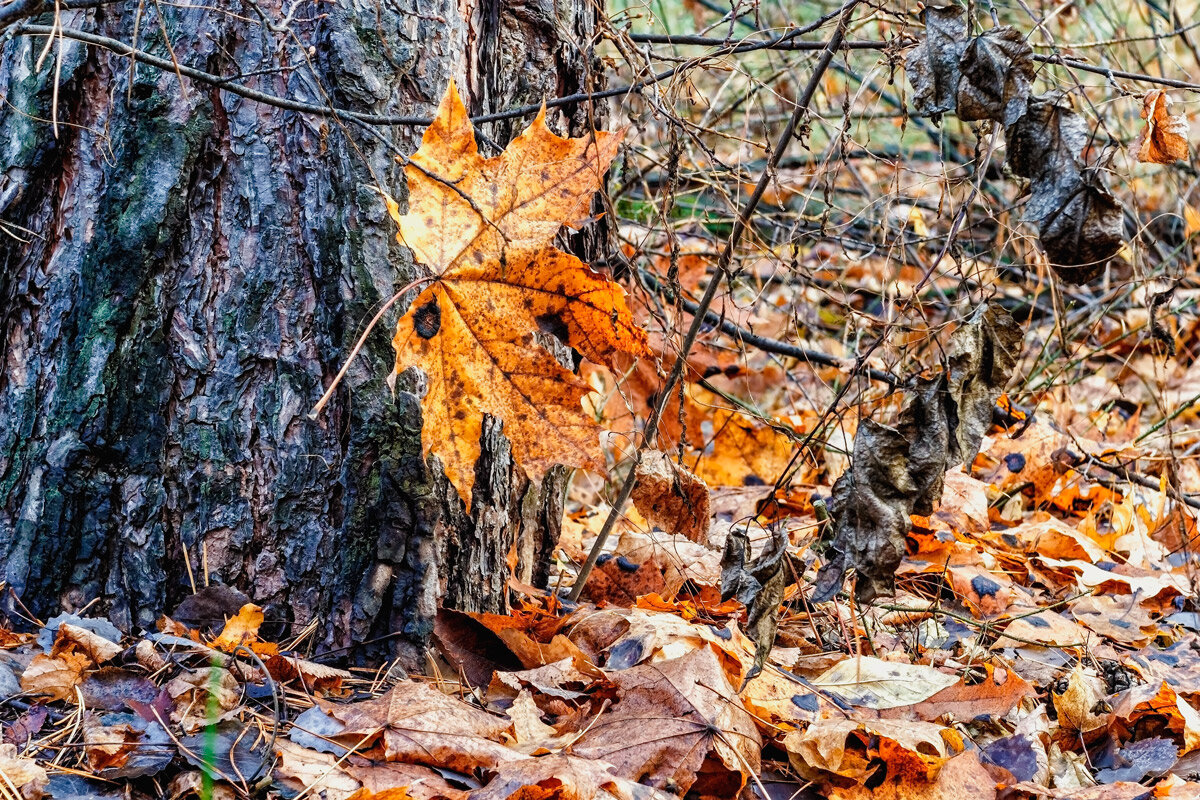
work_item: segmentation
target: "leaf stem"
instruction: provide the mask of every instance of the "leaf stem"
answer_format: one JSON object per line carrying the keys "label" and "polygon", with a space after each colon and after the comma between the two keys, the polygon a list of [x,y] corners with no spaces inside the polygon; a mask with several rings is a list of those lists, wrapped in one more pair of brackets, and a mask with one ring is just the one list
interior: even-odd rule
{"label": "leaf stem", "polygon": [[661,418],[683,373],[687,357],[706,320],[707,312],[726,277],[736,248],[765,192],[788,145],[806,114],[822,78],[842,43],[852,14],[860,0],[848,0],[843,5],[837,27],[822,52],[807,85],[777,143],[751,197],[739,214],[718,259],[715,273],[698,305],[669,377],[647,422],[642,442],[635,454],[633,464],[587,558],[581,567],[569,597],[572,602],[578,601],[588,577],[600,555],[608,538],[631,495],[636,479],[636,472],[647,447],[653,445]]}
{"label": "leaf stem", "polygon": [[347,372],[351,363],[364,345],[368,336],[383,316],[405,293],[421,284],[435,281],[436,276],[427,276],[415,280],[406,285],[391,296],[389,300],[381,307],[371,320],[351,351],[345,362],[331,384],[308,415],[310,419],[315,419],[332,397],[335,390]]}

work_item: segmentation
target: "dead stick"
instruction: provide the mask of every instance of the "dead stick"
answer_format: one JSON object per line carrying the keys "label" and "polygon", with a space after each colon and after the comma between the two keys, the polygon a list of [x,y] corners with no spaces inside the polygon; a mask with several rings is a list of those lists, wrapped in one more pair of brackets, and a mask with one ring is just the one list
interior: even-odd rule
{"label": "dead stick", "polygon": [[586,560],[581,568],[569,597],[572,602],[578,601],[587,579],[602,551],[606,541],[629,499],[636,481],[637,468],[647,447],[653,445],[661,418],[683,373],[688,355],[704,323],[707,312],[725,278],[738,244],[763,196],[788,145],[807,112],[821,79],[831,63],[844,38],[850,18],[859,0],[846,0],[837,27],[818,60],[808,83],[776,145],[775,149],[751,196],[735,221],[728,240],[719,256],[715,275],[706,288],[659,400],[648,419],[642,443],[637,449],[632,466]]}

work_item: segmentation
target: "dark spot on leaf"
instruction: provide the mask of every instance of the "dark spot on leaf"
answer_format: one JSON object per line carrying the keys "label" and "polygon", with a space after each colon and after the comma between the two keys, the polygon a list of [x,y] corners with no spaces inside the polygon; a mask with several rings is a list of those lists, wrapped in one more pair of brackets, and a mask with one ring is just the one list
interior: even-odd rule
{"label": "dark spot on leaf", "polygon": [[413,327],[418,336],[427,340],[431,339],[439,332],[441,323],[441,312],[436,298],[431,298],[413,313]]}
{"label": "dark spot on leaf", "polygon": [[1032,616],[1025,619],[1032,626],[1040,628],[1051,628],[1050,623],[1040,616]]}
{"label": "dark spot on leaf", "polygon": [[1004,457],[1004,461],[1008,469],[1014,474],[1019,473],[1026,467],[1026,459],[1024,455],[1020,453],[1010,453]]}
{"label": "dark spot on leaf", "polygon": [[972,579],[971,584],[973,590],[981,598],[995,595],[995,593],[999,591],[1001,587],[998,583],[984,576],[977,576]]}
{"label": "dark spot on leaf", "polygon": [[551,313],[548,313],[537,316],[536,322],[540,331],[552,335],[565,344],[569,342],[569,331],[567,325],[558,314]]}
{"label": "dark spot on leaf", "polygon": [[715,626],[716,625],[708,625],[713,634],[724,641],[728,641],[732,639],[732,633],[729,629]]}
{"label": "dark spot on leaf", "polygon": [[792,696],[791,701],[797,707],[805,711],[816,712],[819,710],[819,701],[815,694],[802,695],[798,694]]}

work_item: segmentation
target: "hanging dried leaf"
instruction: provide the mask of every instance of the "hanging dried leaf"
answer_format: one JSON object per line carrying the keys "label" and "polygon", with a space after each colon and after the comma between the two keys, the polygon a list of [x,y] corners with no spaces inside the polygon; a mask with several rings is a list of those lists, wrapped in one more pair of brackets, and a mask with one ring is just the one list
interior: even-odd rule
{"label": "hanging dried leaf", "polygon": [[821,603],[834,597],[847,570],[853,567],[858,575],[857,597],[866,602],[881,593],[890,593],[904,550],[905,537],[911,527],[911,514],[930,515],[941,500],[947,469],[976,454],[984,432],[990,424],[992,406],[1010,378],[1019,351],[1020,329],[1002,306],[991,304],[976,310],[951,339],[947,372],[930,378],[919,378],[894,428],[868,419],[860,424],[854,439],[852,466],[836,481],[828,508],[834,522],[826,563],[819,573],[812,600]]}
{"label": "hanging dried leaf", "polygon": [[1005,26],[992,29],[970,41],[962,55],[959,65],[961,76],[957,90],[957,116],[964,121],[993,120],[1006,125],[1012,125],[1026,113],[1034,72],[1032,49],[1021,33],[1011,27]]}
{"label": "hanging dried leaf", "polygon": [[786,550],[788,539],[786,532],[780,527],[771,528],[771,540],[757,558],[750,559],[751,548],[745,529],[740,527],[729,530],[723,557],[721,578],[722,600],[735,598],[747,607],[746,633],[756,644],[754,664],[743,679],[743,686],[760,673],[774,642],[786,579]]}
{"label": "hanging dried leaf", "polygon": [[1093,182],[1095,178],[1094,174],[1079,183],[1058,210],[1043,220],[1039,228],[1039,236],[1051,265],[1060,279],[1071,284],[1085,283],[1099,276],[1109,260],[1119,253],[1124,243],[1124,215],[1122,206],[1107,190]]}
{"label": "hanging dried leaf", "polygon": [[908,78],[914,89],[913,105],[920,112],[937,116],[955,110],[960,76],[959,63],[967,45],[967,22],[964,10],[958,6],[927,6],[922,14],[927,29],[925,39],[906,57],[905,66]]}
{"label": "hanging dried leaf", "polygon": [[552,240],[564,223],[577,228],[585,221],[590,202],[622,138],[602,131],[581,139],[562,139],[547,129],[544,112],[498,156],[487,160],[478,154],[472,124],[453,83],[405,172],[410,193],[407,215],[390,208],[400,228],[399,237],[434,274],[436,280],[415,299],[397,326],[395,374],[417,366],[428,376],[422,439],[425,453],[436,450],[454,487],[469,506],[484,414],[503,419],[515,459],[535,482],[555,463],[602,470],[598,425],[581,408],[581,399],[591,390],[537,341],[536,331],[556,336],[595,363],[611,364],[617,353],[648,354],[645,332],[635,325],[621,288],[574,257],[553,247]]}
{"label": "hanging dried leaf", "polygon": [[957,410],[957,421],[949,450],[950,462],[970,465],[978,453],[980,444],[991,423],[995,405],[1011,377],[1021,351],[1024,333],[1009,313],[997,305],[987,304],[978,307],[966,323],[954,332],[947,347],[949,391]]}
{"label": "hanging dried leaf", "polygon": [[1152,90],[1146,94],[1140,116],[1147,121],[1146,127],[1130,147],[1136,154],[1138,161],[1147,163],[1171,164],[1178,160],[1186,160],[1188,156],[1188,123],[1185,115],[1170,115],[1170,102],[1164,90]]}
{"label": "hanging dried leaf", "polygon": [[674,461],[664,453],[655,450],[644,453],[636,468],[637,480],[631,498],[636,508],[652,524],[671,534],[680,534],[695,542],[706,542],[710,512],[709,490],[704,481]]}
{"label": "hanging dried leaf", "polygon": [[896,570],[904,553],[904,539],[911,526],[910,516],[919,506],[926,515],[932,511],[932,501],[941,494],[949,435],[944,405],[940,401],[941,378],[926,379],[905,408],[895,428],[867,419],[861,422],[855,435],[851,467],[835,482],[828,510],[835,521],[827,562],[820,571],[812,599],[814,603],[830,600],[840,588],[846,571],[853,567],[858,577],[856,593],[863,602],[892,591]]}
{"label": "hanging dried leaf", "polygon": [[1103,186],[1096,171],[1084,169],[1080,159],[1089,138],[1084,120],[1067,105],[1062,95],[1051,93],[1032,98],[1025,116],[1009,127],[1007,133],[1010,168],[1016,174],[1030,179],[1031,195],[1024,212],[1026,221],[1038,222],[1040,239],[1051,264],[1059,278],[1070,283],[1084,283],[1100,275],[1108,261],[1119,253],[1124,243],[1124,221],[1122,207]]}

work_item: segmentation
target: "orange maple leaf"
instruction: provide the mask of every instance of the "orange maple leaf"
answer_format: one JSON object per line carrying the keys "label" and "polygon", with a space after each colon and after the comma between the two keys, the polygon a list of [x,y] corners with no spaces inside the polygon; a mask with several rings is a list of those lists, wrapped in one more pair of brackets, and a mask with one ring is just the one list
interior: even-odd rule
{"label": "orange maple leaf", "polygon": [[423,450],[441,455],[447,476],[469,506],[484,413],[502,419],[516,461],[536,481],[555,463],[600,470],[599,425],[580,408],[589,388],[537,341],[536,332],[556,335],[591,361],[610,365],[618,353],[640,355],[646,352],[646,334],[634,322],[621,287],[551,244],[563,223],[578,229],[587,218],[590,201],[624,134],[600,133],[577,139],[561,138],[546,128],[544,111],[497,157],[485,159],[478,153],[471,122],[453,83],[405,170],[410,194],[407,215],[388,205],[400,229],[399,238],[435,275],[399,322],[394,340],[397,358],[393,377],[409,367],[420,367],[428,377],[429,390],[424,400]]}

